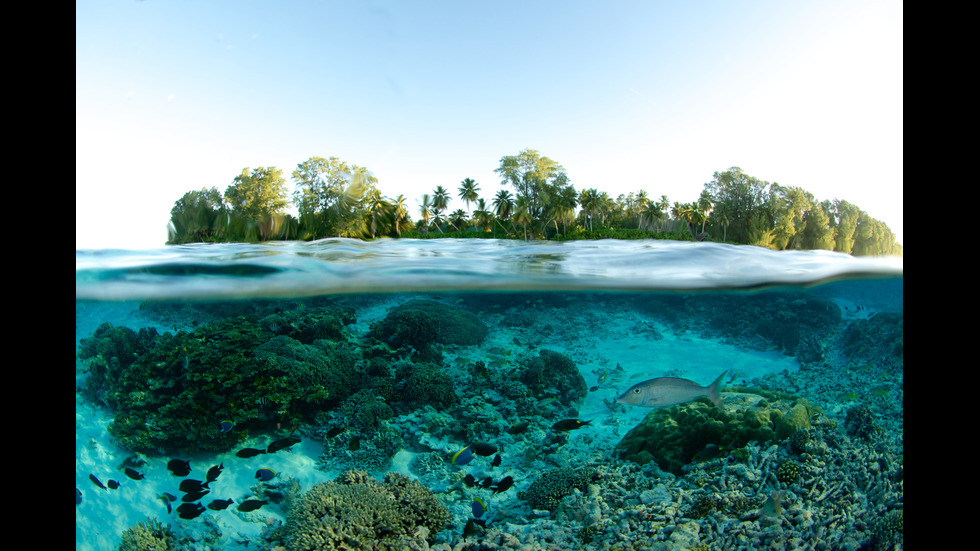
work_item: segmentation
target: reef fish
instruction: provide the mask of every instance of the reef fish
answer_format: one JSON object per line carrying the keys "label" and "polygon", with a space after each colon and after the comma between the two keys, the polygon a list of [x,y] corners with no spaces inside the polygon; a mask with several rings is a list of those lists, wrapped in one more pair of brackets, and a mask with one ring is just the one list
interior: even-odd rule
{"label": "reef fish", "polygon": [[145,478],[145,476],[138,472],[128,467],[124,469],[125,474],[130,478],[134,480],[141,480]]}
{"label": "reef fish", "polygon": [[276,440],[269,444],[267,448],[267,453],[275,453],[275,452],[289,447],[300,442],[301,440],[300,438],[291,436]]}
{"label": "reef fish", "polygon": [[472,512],[474,517],[479,518],[487,511],[487,507],[483,500],[476,496],[472,504]]}
{"label": "reef fish", "polygon": [[105,490],[108,490],[104,484],[96,477],[92,474],[90,474],[89,477],[90,480],[99,487]]}
{"label": "reef fish", "polygon": [[716,406],[721,406],[720,392],[723,378],[727,371],[726,369],[710,386],[702,386],[693,381],[687,379],[671,377],[660,377],[641,382],[633,386],[615,400],[618,402],[624,404],[650,408],[663,408],[688,402],[704,396],[708,397]]}
{"label": "reef fish", "polygon": [[590,424],[592,421],[584,421],[577,419],[566,419],[556,423],[551,427],[553,431],[563,432],[577,429]]}
{"label": "reef fish", "polygon": [[494,494],[502,492],[507,490],[513,485],[514,481],[511,476],[506,476],[505,478],[501,479],[493,489]]}
{"label": "reef fish", "polygon": [[81,504],[82,500],[82,494],[80,490],[76,487],[76,505],[77,505]]}
{"label": "reef fish", "polygon": [[264,482],[271,480],[277,475],[273,470],[266,468],[262,468],[257,470],[254,478],[259,479]]}
{"label": "reef fish", "polygon": [[214,482],[223,470],[223,462],[217,466],[212,466],[208,471],[206,477],[206,483]]}
{"label": "reef fish", "polygon": [[477,442],[468,447],[476,454],[482,456],[490,456],[498,451],[498,447],[492,444],[487,443],[483,442]]}
{"label": "reef fish", "polygon": [[109,489],[115,490],[119,488],[119,484],[116,480],[110,479],[107,483]]}
{"label": "reef fish", "polygon": [[219,423],[220,433],[223,434],[229,432],[235,425],[234,421],[226,420]]}
{"label": "reef fish", "polygon": [[177,459],[171,459],[167,465],[167,469],[171,471],[173,475],[181,477],[186,476],[190,473],[191,469],[189,461]]}
{"label": "reef fish", "polygon": [[195,518],[205,511],[207,509],[199,504],[201,503],[186,503],[181,505],[177,509],[179,514],[178,516],[183,519],[191,519]]}
{"label": "reef fish", "polygon": [[459,451],[454,454],[451,459],[451,463],[455,465],[464,465],[468,463],[473,459],[474,455],[472,451],[469,446]]}
{"label": "reef fish", "polygon": [[514,435],[520,434],[526,431],[529,425],[529,421],[525,420],[516,423],[506,430],[508,433]]}
{"label": "reef fish", "polygon": [[211,501],[207,508],[213,510],[224,510],[233,503],[233,499],[219,500],[216,499]]}
{"label": "reef fish", "polygon": [[203,482],[199,480],[191,479],[186,479],[181,482],[179,486],[179,490],[183,492],[193,492],[208,488],[208,482]]}
{"label": "reef fish", "polygon": [[251,499],[243,502],[238,506],[237,510],[244,512],[248,512],[256,510],[260,508],[264,505],[268,503],[268,500],[259,500]]}
{"label": "reef fish", "polygon": [[259,449],[253,448],[244,448],[235,453],[236,456],[242,458],[250,458],[258,455],[267,453],[266,450]]}
{"label": "reef fish", "polygon": [[342,427],[332,427],[332,428],[328,430],[325,436],[327,439],[332,438],[343,432],[345,429]]}
{"label": "reef fish", "polygon": [[203,490],[193,491],[185,494],[181,499],[182,502],[193,502],[198,501],[211,491],[207,489],[201,489]]}

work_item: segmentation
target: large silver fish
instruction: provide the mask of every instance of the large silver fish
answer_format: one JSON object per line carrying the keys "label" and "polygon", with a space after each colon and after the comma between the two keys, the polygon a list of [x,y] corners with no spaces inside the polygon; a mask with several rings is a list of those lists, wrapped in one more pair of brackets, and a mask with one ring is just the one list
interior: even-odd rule
{"label": "large silver fish", "polygon": [[716,406],[721,406],[720,392],[722,387],[722,380],[727,371],[726,369],[710,386],[701,386],[693,381],[687,379],[671,377],[660,377],[641,382],[633,386],[615,400],[620,403],[642,407],[655,408],[664,408],[691,401],[706,395]]}

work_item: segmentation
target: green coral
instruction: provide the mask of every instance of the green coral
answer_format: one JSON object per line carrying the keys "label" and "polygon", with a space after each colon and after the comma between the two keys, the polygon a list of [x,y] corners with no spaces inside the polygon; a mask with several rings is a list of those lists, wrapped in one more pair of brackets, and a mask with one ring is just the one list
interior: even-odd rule
{"label": "green coral", "polygon": [[548,470],[541,474],[525,491],[518,494],[518,498],[527,501],[528,505],[535,509],[554,511],[564,497],[570,494],[573,489],[585,490],[596,474],[596,469],[592,467],[584,467],[576,469],[566,467]]}
{"label": "green coral", "polygon": [[423,359],[430,360],[436,355],[431,347],[435,344],[478,345],[484,341],[488,333],[488,328],[479,317],[463,309],[436,301],[426,300],[411,300],[391,309],[384,319],[371,325],[369,336],[395,350],[408,346],[419,352]]}
{"label": "green coral", "polygon": [[[224,452],[238,445],[252,431],[293,424],[329,404],[341,401],[356,385],[356,355],[340,344],[322,340],[306,345],[286,336],[276,337],[254,317],[246,316],[210,323],[191,332],[157,334],[155,329],[141,329],[138,333],[104,324],[89,338],[80,342],[79,357],[88,360],[87,396],[108,406],[115,414],[107,431],[128,449],[143,452],[166,450]],[[235,430],[222,433],[219,426],[223,420],[235,421]]]}
{"label": "green coral", "polygon": [[872,526],[872,536],[876,549],[900,549],[903,538],[904,523],[903,514],[904,509],[895,509],[879,517],[879,520]]}
{"label": "green coral", "polygon": [[176,539],[169,526],[161,523],[155,519],[151,519],[146,522],[140,522],[126,529],[123,533],[118,551],[171,551],[176,549]]}
{"label": "green coral", "polygon": [[527,388],[533,396],[539,399],[555,394],[562,404],[568,407],[577,408],[585,398],[587,394],[587,386],[584,378],[575,364],[569,357],[554,351],[544,349],[539,351],[539,355],[526,361],[520,369],[518,378]]}
{"label": "green coral", "polygon": [[639,424],[628,432],[615,448],[622,457],[642,465],[654,460],[664,470],[682,476],[683,466],[691,462],[695,455],[709,445],[728,450],[740,449],[752,441],[764,442],[787,437],[801,429],[809,427],[809,416],[819,411],[801,398],[792,401],[760,399],[751,395],[738,395],[745,400],[726,400],[725,407],[717,407],[703,401],[696,401],[668,408],[652,410]]}
{"label": "green coral", "polygon": [[429,490],[416,481],[402,474],[389,472],[380,483],[362,471],[345,471],[336,480],[317,484],[291,505],[286,523],[285,545],[288,549],[317,550],[363,549],[394,550],[424,548],[451,519],[448,511]]}
{"label": "green coral", "polygon": [[308,308],[278,312],[261,318],[259,322],[264,328],[279,336],[289,337],[305,344],[310,344],[317,340],[330,340],[341,341],[346,339],[346,326],[356,322],[354,311],[350,306],[332,306],[328,307]]}
{"label": "green coral", "polygon": [[407,404],[414,406],[432,405],[438,409],[444,408],[456,403],[458,399],[454,389],[452,378],[437,365],[432,363],[420,363],[416,364],[404,363],[398,369],[396,373],[397,385],[402,387],[401,400]]}
{"label": "green coral", "polygon": [[779,464],[776,469],[776,476],[779,481],[785,484],[790,484],[796,481],[800,475],[800,466],[796,461],[790,460],[786,460]]}

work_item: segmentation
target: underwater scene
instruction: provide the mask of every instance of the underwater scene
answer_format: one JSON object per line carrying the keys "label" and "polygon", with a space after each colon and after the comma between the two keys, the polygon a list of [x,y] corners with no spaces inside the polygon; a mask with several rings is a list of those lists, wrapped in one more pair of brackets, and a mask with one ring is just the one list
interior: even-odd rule
{"label": "underwater scene", "polygon": [[775,251],[748,246],[666,241],[525,242],[467,239],[361,241],[332,239],[305,243],[191,245],[150,250],[76,250],[76,550],[632,550],[787,549],[860,550],[903,549],[903,270],[901,258],[861,258],[824,251]]}

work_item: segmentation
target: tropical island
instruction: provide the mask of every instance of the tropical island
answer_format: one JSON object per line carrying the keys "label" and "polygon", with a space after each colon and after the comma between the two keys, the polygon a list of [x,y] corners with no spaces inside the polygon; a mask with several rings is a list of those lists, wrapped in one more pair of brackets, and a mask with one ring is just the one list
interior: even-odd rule
{"label": "tropical island", "polygon": [[[804,189],[759,180],[734,167],[715,173],[694,202],[671,202],[665,194],[655,198],[642,189],[615,197],[594,188],[576,190],[562,165],[530,148],[515,155],[502,157],[496,172],[513,191],[502,189],[490,200],[481,196],[478,182],[465,177],[454,192],[468,207],[447,212],[453,191],[441,185],[419,199],[413,212],[405,195],[385,196],[369,169],[334,158],[312,157],[298,164],[291,176],[295,189],[290,195],[282,170],[275,167],[244,168],[222,194],[216,187],[186,192],[172,207],[167,244],[199,242],[253,242],[287,240],[312,240],[333,237],[366,239],[388,238],[472,238],[565,240],[582,239],[665,239],[707,241],[754,245],[777,250],[826,249],[854,255],[903,255],[903,249],[888,226],[844,199],[819,200]],[[286,212],[291,200],[299,217]]]}

